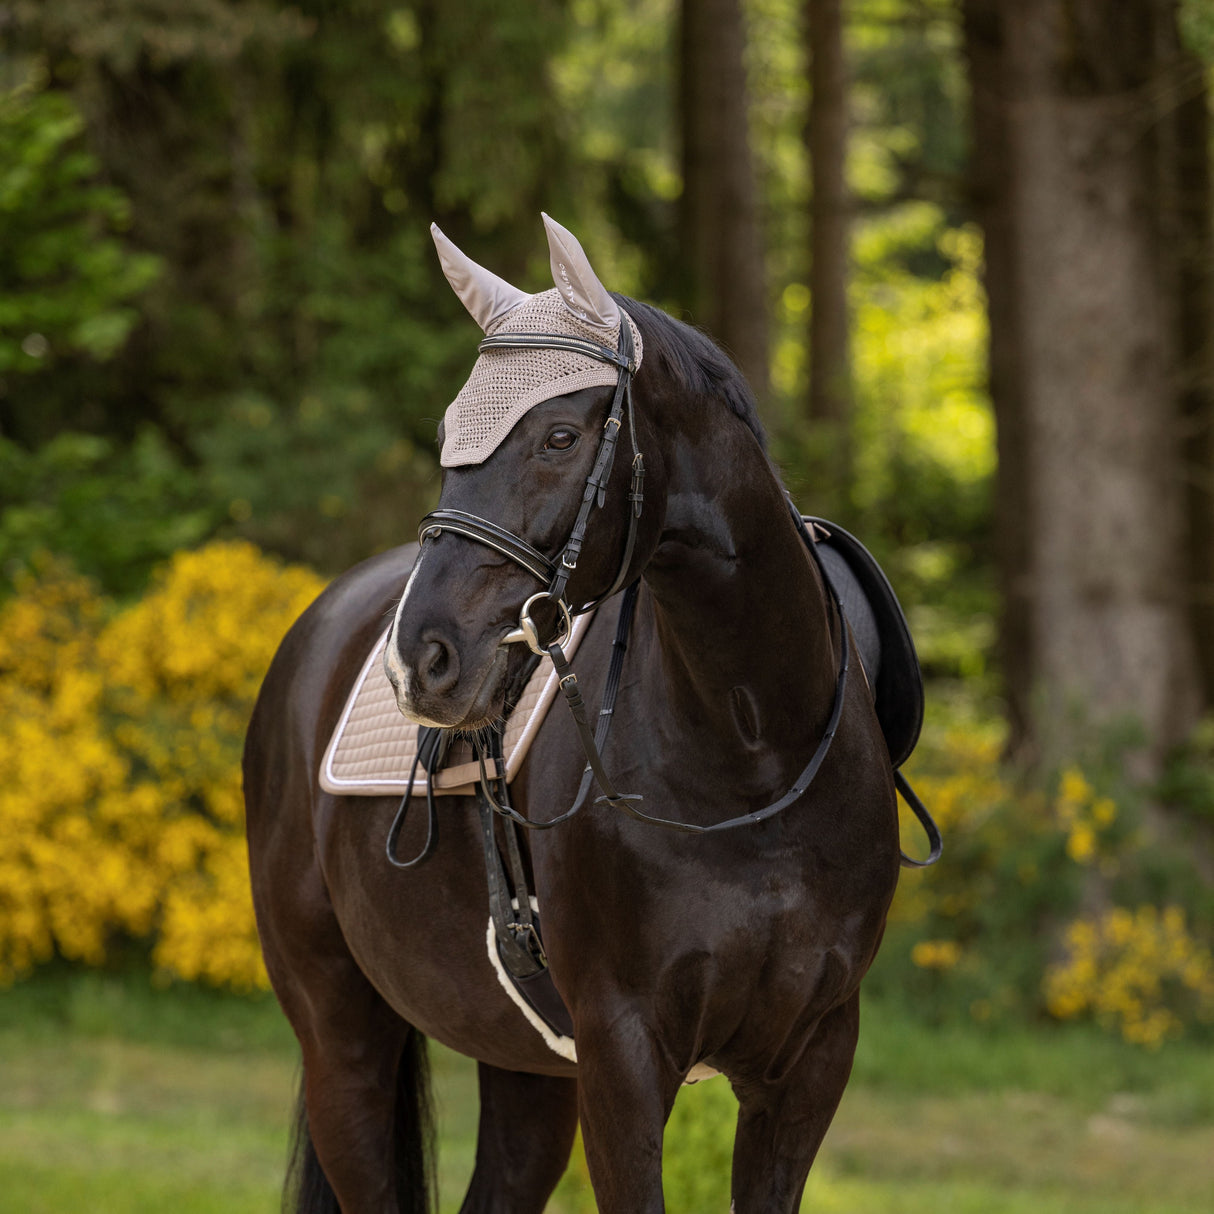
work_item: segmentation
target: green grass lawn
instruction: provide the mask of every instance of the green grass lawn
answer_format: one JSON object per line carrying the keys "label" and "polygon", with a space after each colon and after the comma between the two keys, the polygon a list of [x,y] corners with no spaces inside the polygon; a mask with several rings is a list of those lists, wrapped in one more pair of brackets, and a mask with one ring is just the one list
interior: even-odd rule
{"label": "green grass lawn", "polygon": [[[1214,1058],[1206,1048],[1179,1043],[1151,1055],[1087,1031],[931,1029],[881,1007],[867,1010],[855,1075],[810,1181],[805,1210],[859,1214],[1206,1214],[1214,1208]],[[59,974],[0,993],[0,1211],[38,1214],[87,1210],[96,1214],[269,1214],[277,1208],[297,1066],[294,1044],[272,1002],[230,999],[188,989],[154,993],[135,981]],[[732,1096],[719,1078],[683,1092],[667,1135],[667,1192],[672,1213],[728,1210],[727,1175]],[[435,1086],[441,1121],[440,1178],[443,1212],[457,1210],[474,1154],[475,1071],[465,1060],[434,1050]],[[550,1206],[554,1214],[583,1214],[594,1209],[582,1161],[578,1157]]]}

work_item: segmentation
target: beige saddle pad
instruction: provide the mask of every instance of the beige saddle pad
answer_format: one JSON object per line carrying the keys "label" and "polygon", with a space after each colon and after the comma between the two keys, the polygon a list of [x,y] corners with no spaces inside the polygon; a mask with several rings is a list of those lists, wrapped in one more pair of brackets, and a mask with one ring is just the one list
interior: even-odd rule
{"label": "beige saddle pad", "polygon": [[[419,726],[406,720],[397,707],[393,690],[383,669],[383,655],[388,633],[387,629],[373,647],[356,680],[322,760],[319,785],[329,793],[349,795],[404,795],[417,752]],[[502,748],[508,782],[514,778],[558,691],[558,679],[550,662],[542,661],[528,682],[517,706],[507,722]],[[435,795],[471,794],[480,772],[468,742],[459,738],[453,743],[446,766],[435,776]],[[576,617],[565,655],[572,657],[589,626],[593,613]],[[428,775],[419,767],[413,791],[425,793]],[[490,775],[497,774],[489,764]]]}

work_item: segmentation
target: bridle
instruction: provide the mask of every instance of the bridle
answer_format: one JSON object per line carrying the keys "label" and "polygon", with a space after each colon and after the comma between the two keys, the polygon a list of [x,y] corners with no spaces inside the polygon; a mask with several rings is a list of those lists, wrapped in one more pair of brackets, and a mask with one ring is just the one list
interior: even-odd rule
{"label": "bridle", "polygon": [[[520,612],[519,627],[506,635],[500,643],[526,643],[534,654],[550,656],[589,762],[573,808],[546,822],[531,821],[513,809],[503,787],[500,799],[491,792],[484,754],[477,750],[481,768],[481,792],[499,814],[529,829],[547,829],[566,821],[582,808],[593,777],[604,793],[600,799],[641,821],[691,833],[712,833],[766,820],[801,797],[825,759],[840,720],[847,680],[850,646],[842,607],[826,579],[842,630],[842,650],[832,707],[826,727],[810,762],[784,796],[765,808],[707,826],[656,818],[635,808],[640,796],[616,792],[600,755],[610,726],[632,612],[637,598],[635,582],[624,597],[597,732],[590,729],[578,683],[563,650],[571,629],[572,616],[589,611],[614,595],[624,584],[631,564],[643,501],[644,460],[637,445],[631,387],[635,371],[634,348],[627,316],[622,315],[618,350],[588,340],[552,333],[512,333],[484,338],[477,349],[556,349],[577,352],[619,368],[611,407],[573,528],[558,559],[554,561],[506,528],[464,510],[438,509],[424,517],[418,531],[422,543],[446,531],[480,543],[507,557],[547,586],[527,599]],[[619,570],[609,590],[589,603],[571,606],[566,597],[567,584],[581,554],[592,510],[604,506],[618,438],[626,415],[633,455],[628,532]],[[555,641],[542,642],[530,613],[534,604],[544,600],[554,603],[559,611],[560,633]]]}
{"label": "bridle", "polygon": [[[462,510],[438,509],[423,517],[418,536],[423,543],[445,531],[479,542],[512,560],[547,587],[528,598],[521,609],[518,628],[505,635],[501,643],[526,643],[533,653],[544,656],[550,648],[542,642],[531,614],[534,604],[546,600],[555,605],[561,626],[558,641],[568,642],[573,616],[590,611],[617,593],[624,584],[632,559],[643,505],[644,461],[637,443],[631,385],[636,370],[635,351],[628,318],[622,313],[618,350],[593,341],[561,334],[520,332],[487,337],[478,345],[478,352],[497,349],[553,349],[581,354],[619,368],[612,402],[575,522],[557,561],[550,559],[516,534],[488,520]],[[581,554],[592,510],[604,506],[619,436],[626,415],[632,451],[632,474],[628,531],[618,572],[608,591],[588,603],[573,605],[567,600],[567,585]]]}
{"label": "bridle", "polygon": [[[511,806],[503,766],[499,764],[498,793],[495,797],[485,762],[489,748],[473,745],[480,768],[480,790],[484,804],[495,813],[527,829],[549,829],[569,820],[582,809],[593,781],[604,793],[599,799],[640,822],[692,834],[718,833],[771,819],[805,794],[826,758],[838,728],[845,699],[852,643],[844,609],[833,584],[821,568],[814,538],[789,497],[788,503],[795,525],[819,569],[823,586],[833,603],[840,630],[840,656],[831,711],[817,745],[808,763],[783,796],[765,807],[705,826],[648,815],[636,807],[642,797],[618,792],[605,769],[601,753],[610,731],[639,583],[633,580],[623,597],[596,730],[590,729],[576,675],[562,650],[572,632],[572,617],[593,610],[623,588],[632,562],[643,503],[644,461],[637,443],[631,388],[636,368],[629,318],[622,313],[618,349],[564,334],[520,332],[486,337],[478,346],[480,352],[496,349],[554,349],[574,352],[615,366],[619,371],[610,410],[571,533],[556,561],[548,557],[517,535],[487,519],[462,510],[438,509],[425,516],[418,529],[421,543],[446,532],[481,543],[513,561],[547,586],[522,604],[518,627],[502,637],[500,644],[524,643],[536,656],[550,656],[588,761],[573,807],[554,818],[539,822],[526,818]],[[593,509],[604,507],[619,436],[626,415],[633,458],[628,529],[619,569],[609,589],[592,601],[572,607],[566,595],[569,578],[577,567]],[[902,852],[903,865],[922,868],[939,858],[941,845],[938,829],[900,771],[894,771],[895,784],[927,831],[932,849],[927,861],[915,861]],[[560,626],[556,640],[543,642],[530,613],[533,605],[546,599],[557,607]],[[389,840],[388,857],[399,867],[409,867],[393,858],[393,846],[410,796],[406,792]],[[418,863],[430,854],[436,839],[434,806],[430,802],[431,831]]]}

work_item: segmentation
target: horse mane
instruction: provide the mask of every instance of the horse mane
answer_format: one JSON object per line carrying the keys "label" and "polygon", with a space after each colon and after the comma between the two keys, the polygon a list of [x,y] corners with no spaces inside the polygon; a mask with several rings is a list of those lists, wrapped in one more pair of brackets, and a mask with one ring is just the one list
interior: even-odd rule
{"label": "horse mane", "polygon": [[753,432],[763,450],[767,451],[767,442],[754,395],[743,375],[729,357],[703,332],[671,316],[655,306],[623,296],[614,296],[636,323],[642,334],[645,360],[656,359],[679,386],[694,395],[721,400]]}

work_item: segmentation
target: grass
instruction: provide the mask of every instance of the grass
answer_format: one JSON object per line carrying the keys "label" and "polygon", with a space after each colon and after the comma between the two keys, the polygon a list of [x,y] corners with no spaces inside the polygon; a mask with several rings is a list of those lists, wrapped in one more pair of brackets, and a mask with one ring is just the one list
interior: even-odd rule
{"label": "grass", "polygon": [[[1207,1214],[1214,1206],[1214,1057],[1207,1048],[1180,1043],[1149,1054],[1085,1030],[928,1028],[889,1007],[868,1007],[855,1074],[808,1187],[805,1210],[859,1214]],[[227,998],[188,988],[153,993],[140,979],[52,973],[0,994],[0,1212],[48,1214],[86,1209],[101,1214],[269,1214],[277,1207],[297,1065],[294,1043],[272,1001]],[[728,1209],[727,1177],[732,1097],[722,1079],[683,1092],[667,1135],[667,1193],[672,1213]],[[441,1125],[440,1180],[444,1212],[456,1210],[472,1164],[476,1121],[475,1071],[467,1061],[437,1049],[433,1053]],[[551,1205],[552,1214],[583,1214],[594,1209],[583,1162],[577,1156]]]}

